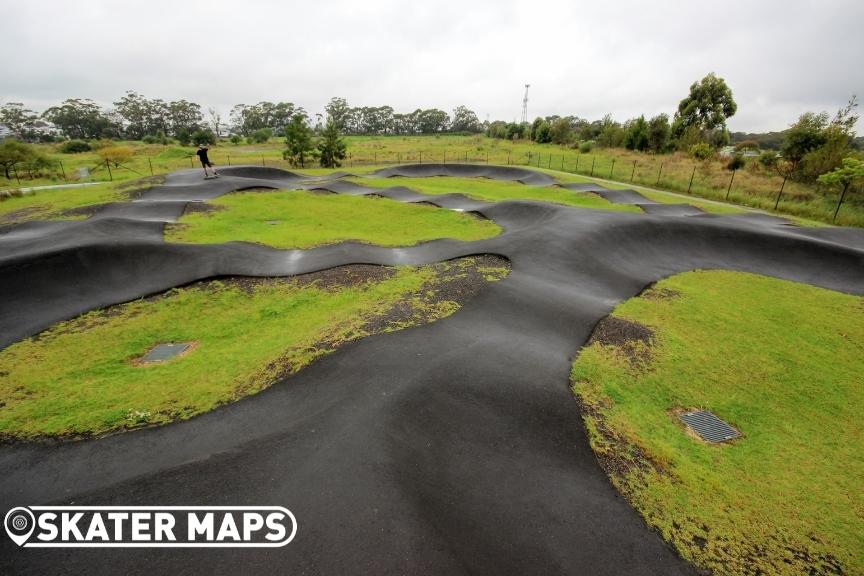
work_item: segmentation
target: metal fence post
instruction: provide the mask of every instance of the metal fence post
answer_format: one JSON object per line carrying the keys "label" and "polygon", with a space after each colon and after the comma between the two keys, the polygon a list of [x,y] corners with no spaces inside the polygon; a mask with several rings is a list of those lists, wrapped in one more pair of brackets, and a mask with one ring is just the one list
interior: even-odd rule
{"label": "metal fence post", "polygon": [[61,169],[61,172],[63,176],[64,181],[67,180],[65,169],[61,160],[58,160],[58,163]]}
{"label": "metal fence post", "polygon": [[110,181],[113,182],[113,175],[111,171],[110,164],[108,160],[105,161],[107,170],[108,170],[109,176]]}
{"label": "metal fence post", "polygon": [[784,176],[783,181],[776,200],[775,202],[774,209],[776,211],[784,189],[787,178],[787,177]]}
{"label": "metal fence post", "polygon": [[148,162],[151,174],[152,177],[154,174],[151,158],[149,156],[148,158]]}
{"label": "metal fence post", "polygon": [[695,175],[696,167],[694,166],[688,186],[687,193],[690,194],[692,185]]}
{"label": "metal fence post", "polygon": [[580,159],[580,155],[577,155],[576,165],[574,171],[576,173],[578,173],[579,163]]}
{"label": "metal fence post", "polygon": [[732,173],[729,184],[727,188],[727,193],[725,199],[727,202],[731,191],[732,184],[734,180],[735,174],[737,170],[733,170]]}
{"label": "metal fence post", "polygon": [[633,167],[631,173],[631,184],[634,180],[635,176],[635,172],[637,164],[637,160],[634,160],[633,163]]}
{"label": "metal fence post", "polygon": [[614,157],[612,160],[612,164],[610,170],[609,179],[611,179],[613,178],[614,168],[616,160]]}
{"label": "metal fence post", "polygon": [[847,181],[844,185],[843,189],[836,208],[833,215],[832,222],[836,222],[836,219],[840,208],[844,200],[845,196],[850,184]]}
{"label": "metal fence post", "polygon": [[664,163],[661,162],[656,183],[655,186],[659,186],[660,181],[662,173],[662,168],[663,170]]}
{"label": "metal fence post", "polygon": [[593,177],[595,164],[596,160],[596,156],[592,156],[592,164],[590,174],[591,177]]}

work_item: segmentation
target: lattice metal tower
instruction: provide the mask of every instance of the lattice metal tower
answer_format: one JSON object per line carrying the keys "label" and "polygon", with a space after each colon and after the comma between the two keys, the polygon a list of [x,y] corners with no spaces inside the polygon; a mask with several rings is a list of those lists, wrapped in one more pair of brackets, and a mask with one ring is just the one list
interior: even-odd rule
{"label": "lattice metal tower", "polygon": [[522,124],[528,122],[527,117],[528,92],[531,84],[525,84],[525,93],[524,93],[522,109],[521,120]]}

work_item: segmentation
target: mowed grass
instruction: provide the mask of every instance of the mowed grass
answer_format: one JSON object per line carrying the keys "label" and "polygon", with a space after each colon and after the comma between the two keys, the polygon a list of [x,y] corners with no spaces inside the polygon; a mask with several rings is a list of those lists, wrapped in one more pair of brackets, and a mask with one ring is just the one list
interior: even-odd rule
{"label": "mowed grass", "polygon": [[[474,257],[429,266],[396,268],[394,273],[365,282],[326,286],[294,279],[263,281],[250,287],[228,282],[213,281],[171,291],[161,297],[139,300],[81,316],[0,351],[0,437],[29,438],[50,435],[92,435],[190,417],[268,387],[280,373],[294,372],[344,343],[377,331],[389,331],[441,318],[455,312],[459,304],[433,296],[446,275],[466,274],[473,265],[484,281],[496,281],[507,274],[507,268],[477,267]],[[137,361],[157,343],[191,342],[196,345],[186,355],[162,362],[143,365]],[[368,322],[385,313],[397,303],[411,310],[392,322]]]}
{"label": "mowed grass", "polygon": [[[652,345],[631,344],[643,360],[634,362],[623,346],[594,344],[581,351],[572,369],[573,389],[585,407],[584,416],[592,445],[602,462],[611,458],[618,463],[607,467],[612,480],[652,526],[676,546],[683,556],[720,574],[864,574],[864,423],[864,298],[780,280],[743,273],[704,271],[683,274],[660,282],[656,288],[615,308],[614,316],[649,326],[654,332]],[[729,444],[708,445],[687,434],[672,411],[692,408],[708,409],[738,428],[744,436]]]}
{"label": "mowed grass", "polygon": [[254,242],[281,248],[305,248],[344,241],[356,241],[385,246],[407,246],[434,239],[447,238],[468,241],[490,238],[500,233],[501,228],[492,222],[472,215],[425,205],[407,204],[384,198],[311,193],[306,191],[276,191],[272,192],[245,192],[230,194],[210,202],[218,211],[207,213],[194,213],[183,216],[178,224],[165,231],[169,241],[195,243],[220,243],[230,241]]}
{"label": "mowed grass", "polygon": [[11,224],[34,220],[75,219],[85,217],[62,214],[64,211],[102,203],[125,200],[129,197],[113,183],[106,183],[85,187],[41,190],[35,191],[31,194],[14,197],[0,201],[0,223]]}
{"label": "mowed grass", "polygon": [[537,187],[525,185],[517,182],[500,181],[477,178],[436,177],[422,178],[410,178],[402,177],[380,178],[363,177],[351,180],[365,186],[382,188],[387,187],[404,186],[428,194],[439,194],[460,193],[477,200],[490,201],[523,200],[534,200],[579,207],[631,212],[642,212],[635,206],[613,204],[592,193],[577,192],[555,187]]}

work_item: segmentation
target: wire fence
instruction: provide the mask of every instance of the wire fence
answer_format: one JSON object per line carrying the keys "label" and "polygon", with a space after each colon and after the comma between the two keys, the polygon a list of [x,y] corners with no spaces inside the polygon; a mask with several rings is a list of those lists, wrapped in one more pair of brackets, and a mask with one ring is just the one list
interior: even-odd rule
{"label": "wire fence", "polygon": [[[717,165],[669,155],[642,155],[626,157],[600,153],[583,153],[573,150],[564,150],[559,153],[535,151],[455,149],[442,148],[435,150],[403,151],[351,150],[341,164],[344,169],[405,164],[479,164],[534,167],[681,193],[710,199],[731,201],[743,205],[825,220],[840,209],[840,189],[806,185],[789,181],[774,173],[766,171],[754,174],[752,170],[718,170]],[[106,160],[69,166],[61,160],[48,169],[47,179],[65,182],[109,182],[164,174],[183,169],[202,168],[196,155],[186,154],[169,158],[137,155],[121,162]],[[311,158],[298,165],[283,158],[277,149],[264,150],[260,154],[216,148],[211,150],[210,158],[216,166],[253,165],[291,170],[317,168],[317,160]],[[46,179],[45,171],[13,166],[8,181],[21,185],[27,180]],[[844,202],[864,211],[860,187],[853,187]],[[864,216],[856,212],[843,221],[855,225],[864,225]]]}

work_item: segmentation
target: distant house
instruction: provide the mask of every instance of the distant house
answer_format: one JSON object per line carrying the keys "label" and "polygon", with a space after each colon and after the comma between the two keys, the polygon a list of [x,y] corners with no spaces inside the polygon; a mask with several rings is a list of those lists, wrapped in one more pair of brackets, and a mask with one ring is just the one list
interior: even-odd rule
{"label": "distant house", "polygon": [[718,154],[722,157],[731,157],[737,154],[745,158],[751,158],[759,156],[759,151],[751,148],[747,148],[739,152],[736,152],[735,146],[725,146],[719,150]]}
{"label": "distant house", "polygon": [[61,131],[57,126],[50,122],[45,121],[40,119],[35,121],[33,125],[33,131],[42,136],[61,136]]}

